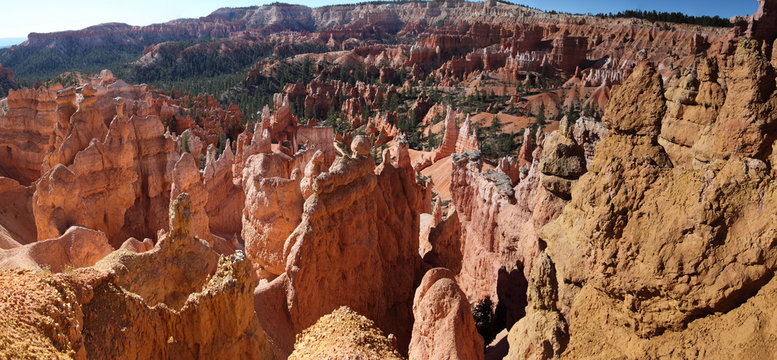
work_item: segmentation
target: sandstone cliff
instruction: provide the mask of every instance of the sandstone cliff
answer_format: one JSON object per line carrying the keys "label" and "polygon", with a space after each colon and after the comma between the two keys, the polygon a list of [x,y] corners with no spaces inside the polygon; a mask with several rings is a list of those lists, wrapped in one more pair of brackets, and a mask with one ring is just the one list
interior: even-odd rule
{"label": "sandstone cliff", "polygon": [[301,220],[284,245],[285,272],[267,285],[259,285],[255,293],[258,313],[276,310],[279,297],[285,304],[276,315],[261,319],[278,357],[283,357],[290,353],[293,340],[289,337],[311,325],[320,317],[344,304],[373,320],[379,328],[396,336],[400,351],[405,352],[410,339],[414,286],[419,277],[420,259],[418,251],[419,218],[423,191],[408,168],[394,168],[387,159],[376,169],[369,153],[369,142],[363,137],[357,137],[352,144],[353,157],[339,157],[327,170],[316,173],[306,170],[306,176],[311,176],[310,191],[305,201]]}
{"label": "sandstone cliff", "polygon": [[[672,104],[686,84],[664,91],[661,79],[648,63],[640,63],[626,82],[614,91],[603,120],[611,132],[597,147],[589,170],[572,189],[572,199],[558,219],[545,226],[540,234],[555,265],[559,298],[556,304],[569,323],[569,345],[562,357],[575,358],[608,357],[618,353],[630,357],[675,357],[700,356],[711,358],[754,356],[770,348],[768,336],[757,327],[744,329],[746,323],[755,322],[765,302],[762,294],[769,293],[774,266],[769,237],[773,230],[762,214],[773,205],[769,157],[760,149],[771,147],[770,131],[774,73],[760,49],[750,40],[742,40],[737,48],[725,98],[707,98],[702,114],[711,114],[690,154],[676,151],[672,161],[658,141],[663,119],[677,116]],[[710,90],[709,64],[699,67]],[[746,121],[732,122],[733,112],[749,114]],[[595,356],[589,345],[592,340],[602,344]],[[750,346],[720,346],[730,341]],[[716,117],[706,109],[721,109]]]}

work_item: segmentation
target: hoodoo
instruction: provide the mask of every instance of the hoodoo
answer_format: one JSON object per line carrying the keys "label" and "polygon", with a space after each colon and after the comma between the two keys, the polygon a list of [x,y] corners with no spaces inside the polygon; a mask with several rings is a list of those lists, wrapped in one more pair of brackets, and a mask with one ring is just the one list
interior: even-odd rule
{"label": "hoodoo", "polygon": [[492,0],[375,2],[311,7],[278,3],[240,8],[223,7],[200,17],[139,26],[118,23],[88,6],[76,15],[104,23],[79,30],[35,33],[40,12],[53,11],[72,29],[75,19],[57,5],[41,8],[22,2],[3,8],[28,38],[0,51],[0,358],[17,359],[544,359],[771,359],[777,351],[777,241],[777,0],[757,0],[758,11],[745,17],[747,3],[703,4],[713,16],[692,16],[676,12],[626,10],[615,14],[603,4],[591,4],[589,15],[571,14],[562,0],[553,12]]}

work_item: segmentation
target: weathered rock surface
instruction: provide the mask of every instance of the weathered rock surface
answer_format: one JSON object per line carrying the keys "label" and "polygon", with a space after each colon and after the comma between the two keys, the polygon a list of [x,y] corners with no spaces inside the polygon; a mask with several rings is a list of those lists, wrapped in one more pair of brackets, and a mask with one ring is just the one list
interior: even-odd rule
{"label": "weathered rock surface", "polygon": [[241,232],[242,226],[242,212],[245,202],[245,193],[241,181],[233,176],[233,169],[236,159],[228,140],[223,153],[217,159],[214,148],[206,153],[206,162],[204,170],[203,179],[208,195],[208,202],[206,206],[206,212],[208,216],[210,228],[213,233],[228,237]]}
{"label": "weathered rock surface", "polygon": [[163,137],[161,125],[157,117],[133,118],[117,117],[111,122],[111,127],[103,141],[92,141],[88,147],[77,153],[71,166],[66,166],[59,164],[45,174],[37,184],[33,200],[33,209],[40,239],[56,237],[74,223],[105,232],[112,244],[117,248],[129,235],[148,236],[165,227],[164,223],[156,220],[153,216],[163,217],[168,202],[172,168],[179,156],[174,152],[172,143]]}
{"label": "weathered rock surface", "polygon": [[77,296],[67,280],[57,275],[53,276],[48,274],[26,270],[5,270],[0,272],[0,345],[0,356],[6,358],[21,358],[26,357],[39,359],[62,358],[87,359],[87,354],[84,347],[85,338],[80,330],[84,320],[84,314],[77,301]]}
{"label": "weathered rock surface", "polygon": [[448,106],[445,119],[445,130],[442,141],[433,158],[433,162],[450,155],[456,151],[456,144],[459,132],[458,131],[458,127],[456,123],[456,113]]}
{"label": "weathered rock surface", "polygon": [[[93,341],[86,343],[87,354],[98,357],[135,356],[143,358],[158,358],[181,357],[191,358],[212,357],[229,357],[267,359],[272,358],[271,350],[253,312],[250,273],[248,265],[239,253],[221,259],[216,270],[200,290],[188,295],[186,301],[179,310],[163,305],[160,310],[154,310],[142,299],[132,295],[115,283],[105,280],[94,285],[94,299],[85,306],[85,336]],[[125,334],[129,329],[131,334],[149,334],[141,338]],[[117,324],[105,318],[116,319],[124,320]]]}
{"label": "weathered rock surface", "polygon": [[602,120],[606,127],[614,132],[629,135],[656,137],[660,131],[662,118],[666,110],[661,77],[652,67],[642,63],[637,67],[629,78],[619,87],[620,91],[613,91],[612,96]]}
{"label": "weathered rock surface", "polygon": [[[506,175],[494,172],[481,173],[482,164],[477,154],[469,153],[462,155],[455,155],[451,189],[458,219],[461,239],[452,241],[460,244],[461,259],[450,263],[437,263],[433,265],[462,269],[457,274],[456,280],[471,302],[479,301],[488,296],[507,307],[509,325],[522,316],[525,303],[525,281],[540,247],[537,237],[538,229],[559,214],[566,201],[545,190],[540,184],[538,166],[532,166],[527,177],[514,188]],[[447,254],[457,254],[452,250],[437,250],[439,259],[453,259],[453,256],[440,256]],[[537,158],[543,157],[538,151]]]}
{"label": "weathered rock surface", "polygon": [[44,270],[59,272],[64,270],[92,266],[115,249],[109,245],[107,238],[104,233],[78,226],[72,226],[59,238],[36,242],[6,250],[0,250],[0,269],[17,269]]}
{"label": "weathered rock surface", "polygon": [[4,149],[0,153],[0,171],[1,175],[12,178],[27,186],[41,176],[41,165],[48,150],[49,139],[53,134],[54,126],[59,120],[57,101],[57,89],[45,89],[41,88],[37,90],[30,89],[10,90],[7,98],[8,110],[0,116],[0,149]]}
{"label": "weathered rock surface", "polygon": [[461,251],[461,225],[457,213],[454,208],[445,219],[430,228],[427,239],[429,248],[422,252],[423,261],[430,266],[435,267],[448,266],[454,274],[458,274],[461,270],[463,257]]}
{"label": "weathered rock surface", "polygon": [[433,161],[437,161],[454,153],[461,153],[478,150],[478,144],[476,136],[471,128],[471,124],[468,115],[461,127],[456,127],[456,117],[457,113],[448,106],[445,122],[445,130],[441,144],[434,154]]}
{"label": "weathered rock surface", "polygon": [[715,58],[707,58],[699,62],[695,70],[672,78],[669,82],[665,93],[667,110],[662,122],[661,133],[658,140],[676,166],[691,165],[693,158],[691,150],[701,137],[704,130],[715,122],[719,112],[725,101],[725,92],[723,88],[718,82],[718,66]]}
{"label": "weathered rock surface", "polygon": [[276,154],[259,154],[249,157],[247,164],[243,171],[243,184],[246,198],[243,213],[242,237],[245,241],[247,255],[259,278],[273,278],[283,273],[285,268],[284,253],[284,242],[301,221],[304,201],[300,188],[301,177],[298,171],[290,177],[286,168],[286,161]]}
{"label": "weathered rock surface", "polygon": [[595,147],[599,142],[607,136],[608,132],[607,128],[602,123],[590,118],[582,117],[575,122],[573,133],[575,142],[583,147],[585,154],[586,164],[590,163],[593,159]]}
{"label": "weathered rock surface", "polygon": [[758,42],[751,40],[741,40],[734,56],[734,66],[728,75],[727,95],[714,122],[702,130],[699,140],[694,144],[692,151],[694,158],[703,162],[709,162],[718,159],[726,159],[735,154],[744,157],[764,158],[765,154],[771,151],[771,142],[763,140],[764,134],[774,134],[777,124],[773,109],[777,108],[777,97],[773,96],[775,88],[775,71],[767,59],[761,52]]}
{"label": "weathered rock surface", "polygon": [[[0,354],[11,357],[31,354],[44,358],[58,357],[89,358],[245,358],[272,359],[272,352],[254,313],[250,269],[241,253],[221,258],[217,264],[206,261],[209,271],[202,272],[202,250],[217,257],[208,246],[191,237],[191,200],[183,193],[171,206],[170,235],[158,242],[155,250],[142,254],[130,254],[125,250],[116,251],[95,267],[64,274],[35,273],[17,270],[0,272],[1,292],[0,316],[3,320],[0,325]],[[186,274],[187,278],[166,276],[173,273]],[[110,273],[100,269],[114,269]],[[191,277],[200,277],[192,283]],[[127,282],[132,275],[138,277]]]}
{"label": "weathered rock surface", "polygon": [[3,206],[0,210],[0,248],[7,249],[37,241],[37,233],[32,208],[32,196],[35,189],[31,186],[25,187],[15,180],[8,178],[0,177],[0,196],[3,200]]}
{"label": "weathered rock surface", "polygon": [[[46,269],[67,274],[5,273],[11,306],[0,306],[0,357],[18,357],[24,346],[41,347],[41,357],[235,358],[252,357],[325,357],[342,356],[389,358],[408,353],[415,358],[483,358],[467,304],[490,296],[507,318],[511,357],[767,357],[773,349],[774,327],[769,321],[777,259],[770,241],[775,233],[769,211],[775,204],[775,91],[774,50],[773,1],[761,1],[757,15],[736,21],[734,31],[682,25],[669,29],[641,20],[547,13],[489,0],[486,4],[462,2],[343,5],[316,9],[282,4],[217,11],[203,19],[141,27],[107,24],[75,32],[31,35],[23,50],[64,42],[97,46],[106,39],[138,44],[151,33],[162,39],[222,38],[185,51],[279,44],[273,51],[282,59],[258,63],[245,82],[247,89],[277,79],[277,71],[312,60],[316,81],[287,85],[264,111],[252,134],[242,130],[243,118],[236,106],[224,108],[211,96],[170,96],[119,81],[108,70],[69,89],[19,90],[0,103],[0,190],[0,267]],[[554,116],[565,107],[604,114],[603,124],[583,118],[574,127],[566,120],[544,139],[526,130],[519,159],[502,159],[496,171],[484,171],[477,150],[476,123],[448,114],[441,146],[416,167],[450,165],[452,209],[443,220],[439,204],[431,216],[431,184],[419,184],[398,125],[404,114],[383,110],[427,79],[439,88],[490,88],[489,81],[507,81],[503,95],[530,112]],[[341,110],[350,129],[336,137],[356,155],[338,159],[333,128],[313,125]],[[421,91],[408,114],[430,126],[442,106]],[[522,99],[521,94],[546,86],[541,77],[575,75],[560,89]],[[152,66],[169,45],[148,46],[137,66]],[[369,323],[337,309],[344,304],[365,315],[397,342],[380,337]],[[380,79],[387,87],[329,79],[339,74]],[[378,45],[398,33],[419,35],[415,45]],[[295,43],[330,48],[331,53],[296,55]],[[373,145],[391,145],[375,169]],[[342,341],[326,337],[331,329],[351,331]],[[416,291],[424,267],[448,267],[431,271]],[[163,216],[171,201],[176,208],[168,225]],[[114,248],[120,248],[87,270],[70,270],[91,265]],[[221,258],[244,245],[246,255]],[[24,287],[27,283],[47,290],[45,294]],[[294,112],[311,121],[302,126]],[[224,144],[221,133],[238,140]],[[26,291],[36,298],[17,301]],[[368,331],[367,341],[352,329]],[[754,38],[735,45],[740,35]],[[421,232],[421,213],[428,224]]]}
{"label": "weathered rock surface", "polygon": [[355,158],[338,158],[327,171],[316,175],[310,186],[312,192],[305,201],[301,221],[286,241],[284,248],[285,272],[269,286],[256,288],[257,304],[266,304],[264,298],[277,296],[278,289],[285,291],[286,310],[268,320],[282,325],[265,326],[270,341],[278,347],[275,355],[282,357],[291,352],[289,339],[285,339],[284,328],[294,334],[313,324],[318,318],[343,305],[369,316],[383,330],[397,336],[400,351],[405,351],[410,340],[412,317],[411,307],[414,287],[420,268],[418,249],[419,219],[423,189],[417,184],[411,170],[395,168],[385,160],[376,170],[368,149],[362,149],[358,136],[351,145]]}
{"label": "weathered rock surface", "polygon": [[767,0],[758,0],[759,6],[755,14],[746,16],[744,19],[736,17],[731,21],[737,26],[745,25],[744,35],[751,39],[763,41],[767,44],[772,44],[777,36],[777,17],[775,17],[775,2]]}
{"label": "weathered rock surface", "polygon": [[37,184],[33,204],[39,240],[56,237],[71,225],[77,224],[105,232],[114,247],[119,247],[128,236],[144,238],[153,236],[157,230],[165,228],[164,215],[168,204],[172,169],[179,156],[172,141],[164,137],[164,129],[159,118],[151,113],[151,94],[142,86],[133,86],[117,81],[108,85],[85,86],[81,92],[83,99],[76,103],[76,94],[71,90],[63,90],[57,99],[60,122],[56,123],[47,154],[41,166],[46,172]]}
{"label": "weathered rock surface", "polygon": [[[158,303],[164,303],[173,308],[179,308],[186,302],[188,294],[196,292],[206,281],[208,276],[215,271],[219,257],[206,241],[196,238],[193,233],[194,217],[192,211],[192,202],[188,193],[182,193],[170,203],[170,232],[157,241],[154,249],[141,253],[120,250],[112,253],[95,265],[96,269],[109,271],[116,274],[116,284],[139,295],[152,306]],[[165,273],[163,277],[156,276],[159,273]]]}
{"label": "weathered rock surface", "polygon": [[[657,336],[646,338],[635,335],[628,322],[620,316],[620,303],[604,294],[591,288],[584,288],[575,304],[580,314],[587,313],[586,317],[573,317],[569,325],[572,336],[562,358],[575,359],[642,358],[646,356],[677,359],[690,358],[721,359],[744,358],[761,359],[770,358],[775,350],[775,323],[769,320],[773,313],[777,291],[777,281],[772,279],[758,290],[756,294],[740,305],[730,311],[710,314],[690,322],[685,330],[679,332],[669,331]],[[596,344],[596,351],[592,352],[592,344]]]}
{"label": "weathered rock surface", "polygon": [[568,340],[567,333],[567,324],[556,308],[558,286],[557,286],[554,266],[547,254],[543,252],[535,263],[530,276],[527,297],[528,303],[525,317],[518,321],[510,330],[508,335],[509,347],[508,359],[547,359],[558,358],[565,349]]}
{"label": "weathered rock surface", "polygon": [[[700,161],[686,166],[673,167],[662,147],[657,143],[656,122],[666,101],[660,94],[661,83],[647,64],[639,64],[625,84],[613,90],[613,101],[608,104],[605,122],[612,132],[598,145],[590,169],[572,189],[572,200],[557,219],[542,228],[541,236],[555,265],[559,293],[558,307],[570,324],[569,346],[563,357],[582,358],[621,356],[630,357],[701,357],[720,358],[758,355],[772,336],[764,333],[758,319],[767,293],[771,291],[777,255],[770,244],[775,230],[767,214],[775,205],[775,191],[767,163],[768,157],[761,149],[771,147],[770,130],[771,112],[764,110],[772,107],[774,71],[750,41],[742,41],[737,51],[728,84],[729,90],[719,115],[705,129],[691,152]],[[721,346],[725,341],[750,346]],[[595,350],[590,347],[591,341],[603,344]],[[636,112],[630,108],[637,105],[645,111]],[[716,128],[726,140],[711,132]],[[734,113],[745,116],[733,121]]]}
{"label": "weathered rock surface", "polygon": [[526,280],[541,246],[537,235],[539,228],[560,214],[567,201],[548,191],[540,185],[539,163],[544,151],[540,145],[535,153],[535,160],[525,177],[514,188],[508,176],[498,172],[482,172],[482,163],[477,153],[455,154],[451,185],[451,190],[455,212],[430,231],[429,241],[433,248],[424,255],[424,260],[430,265],[450,268],[456,275],[456,281],[471,302],[477,302],[488,296],[506,310],[508,327],[523,316],[526,303]]}
{"label": "weathered rock surface", "polygon": [[412,338],[409,349],[409,359],[483,359],[483,338],[478,334],[466,295],[459,289],[454,279],[454,273],[444,268],[435,268],[430,270],[425,274],[420,286],[416,290],[413,306],[414,321]]}
{"label": "weathered rock surface", "polygon": [[208,194],[205,187],[200,178],[200,172],[192,154],[184,152],[175,164],[171,175],[172,181],[170,193],[171,202],[175,200],[180,193],[188,193],[192,201],[192,235],[196,236],[212,243],[212,236],[209,225],[209,220],[205,208],[208,201]]}
{"label": "weathered rock surface", "polygon": [[573,185],[580,176],[586,172],[586,162],[584,149],[577,143],[573,136],[573,126],[566,116],[561,120],[560,129],[551,133],[545,138],[543,145],[543,155],[539,162],[540,178],[540,182],[543,187],[552,193],[564,199],[569,199],[570,192]]}

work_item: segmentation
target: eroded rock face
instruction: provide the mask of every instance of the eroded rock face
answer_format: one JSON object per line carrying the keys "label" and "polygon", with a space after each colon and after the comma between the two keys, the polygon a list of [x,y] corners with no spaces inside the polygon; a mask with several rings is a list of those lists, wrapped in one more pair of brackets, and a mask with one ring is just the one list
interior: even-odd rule
{"label": "eroded rock face", "polygon": [[744,19],[736,17],[732,20],[735,24],[741,26],[745,24],[744,35],[752,39],[764,41],[768,44],[772,44],[777,36],[777,17],[775,17],[775,2],[767,0],[758,0],[758,8],[755,14],[746,16]]}
{"label": "eroded rock face", "polygon": [[566,116],[561,121],[560,129],[553,132],[546,137],[543,146],[543,155],[539,162],[539,168],[541,173],[540,178],[541,185],[546,189],[556,195],[565,199],[569,199],[570,192],[573,185],[580,176],[586,172],[586,162],[584,150],[575,140],[573,136],[573,126]]}
{"label": "eroded rock face", "polygon": [[18,181],[8,178],[0,177],[0,198],[4,199],[3,206],[4,211],[0,211],[0,248],[5,249],[9,249],[33,242],[37,241],[37,232],[32,209],[32,196],[34,191],[34,187],[21,185]]}
{"label": "eroded rock face", "polygon": [[292,233],[299,223],[302,217],[304,199],[300,189],[300,178],[299,171],[290,177],[285,167],[285,161],[276,154],[258,154],[250,157],[243,172],[243,185],[245,189],[245,206],[243,212],[243,219],[242,236],[245,241],[247,255],[250,260],[258,278],[273,278],[283,273],[285,268],[284,253],[284,241]]}
{"label": "eroded rock face", "polygon": [[210,232],[208,216],[205,211],[205,207],[208,201],[208,194],[200,178],[200,173],[193,156],[189,153],[183,153],[175,164],[172,174],[171,198],[171,202],[175,200],[180,193],[188,193],[192,201],[192,229],[193,235],[205,240],[211,240],[212,235]]}
{"label": "eroded rock face", "polygon": [[[129,294],[119,285],[108,280],[98,281],[94,284],[94,299],[84,306],[85,320],[85,337],[92,340],[87,342],[85,348],[90,357],[117,357],[130,355],[147,358],[191,357],[273,359],[271,349],[253,312],[252,285],[249,266],[240,252],[220,259],[215,271],[199,290],[189,295],[180,310],[172,310],[167,307],[154,311],[143,300]],[[142,336],[126,336],[128,332]],[[124,322],[113,322],[123,318]]]}
{"label": "eroded rock face", "polygon": [[112,244],[117,248],[126,239],[128,233],[140,236],[153,234],[156,230],[165,228],[165,224],[150,216],[164,217],[168,201],[172,167],[178,157],[173,148],[173,144],[162,136],[161,122],[155,117],[137,118],[115,117],[103,141],[93,140],[89,146],[75,156],[72,165],[66,166],[59,164],[45,174],[37,184],[33,200],[38,236],[41,240],[58,236],[71,225],[76,224],[105,232]]}
{"label": "eroded rock face", "polygon": [[454,279],[454,273],[444,268],[435,268],[430,270],[425,274],[420,286],[416,290],[413,307],[414,318],[413,333],[409,351],[409,359],[483,359],[483,339],[477,332],[468,301],[465,294],[458,288]]}
{"label": "eroded rock face", "polygon": [[520,161],[516,159],[511,156],[507,156],[500,159],[496,170],[503,173],[509,177],[514,186],[520,179],[521,173]]}
{"label": "eroded rock face", "polygon": [[474,132],[471,128],[471,124],[468,115],[461,127],[457,127],[456,122],[457,113],[448,106],[445,122],[445,130],[441,144],[434,154],[433,161],[437,161],[454,153],[463,153],[469,151],[475,151],[479,149],[478,145],[477,138]]}
{"label": "eroded rock face", "polygon": [[28,185],[41,176],[41,164],[48,150],[49,138],[53,135],[54,126],[59,120],[59,115],[57,111],[57,89],[41,89],[36,90],[30,89],[10,90],[7,98],[8,110],[0,116],[0,160],[1,175],[15,179],[23,184]]}
{"label": "eroded rock face", "polygon": [[[194,217],[191,198],[188,193],[182,193],[170,204],[170,232],[160,239],[152,250],[141,253],[120,250],[112,253],[95,265],[95,268],[112,272],[116,274],[115,282],[120,286],[139,295],[150,305],[164,303],[175,309],[180,308],[187,300],[188,295],[200,289],[209,275],[215,271],[219,257],[206,241],[195,237],[193,231]],[[158,276],[159,273],[165,273],[163,277]]]}
{"label": "eroded rock face", "polygon": [[[235,109],[224,110],[213,97],[195,98],[192,107],[202,111],[204,128],[194,124],[179,137],[165,132],[183,109],[183,101],[150,90],[145,86],[133,86],[116,79],[108,70],[98,76],[80,80],[84,85],[65,89],[58,87],[19,90],[5,100],[0,120],[5,125],[0,132],[0,143],[9,148],[0,155],[0,176],[9,176],[24,184],[33,183],[32,211],[35,224],[34,237],[38,240],[57,238],[73,224],[104,232],[115,249],[129,237],[152,238],[159,229],[166,230],[165,213],[171,197],[182,191],[191,192],[195,199],[198,217],[196,233],[224,253],[234,250],[241,227],[240,214],[245,201],[241,184],[231,171],[235,162],[231,149],[216,162],[215,154],[205,177],[199,174],[201,149],[214,140],[215,132],[234,124],[242,115]],[[305,133],[293,133],[297,142],[306,146],[325,147],[327,136],[320,136],[326,129],[306,128]],[[4,224],[9,235],[0,235],[17,243],[26,243],[30,232],[13,220]],[[173,170],[183,152],[191,153],[196,166],[180,165],[178,171]],[[293,156],[295,166],[302,168],[311,155]],[[206,228],[215,223],[214,232],[226,235],[230,241],[211,234]],[[209,222],[206,215],[214,215],[215,221]],[[196,134],[206,136],[202,141]]]}
{"label": "eroded rock face", "polygon": [[[668,343],[684,343],[684,350],[719,358],[729,354],[747,354],[748,350],[725,350],[721,353],[711,353],[721,339],[732,337],[756,344],[764,341],[763,332],[724,327],[742,321],[745,312],[758,312],[764,300],[752,294],[771,291],[769,286],[777,261],[777,254],[770,244],[775,230],[767,214],[775,205],[775,190],[765,155],[759,149],[772,145],[768,135],[771,112],[761,112],[770,107],[775,98],[771,91],[763,92],[756,83],[773,81],[773,71],[747,40],[738,49],[726,99],[718,117],[705,130],[693,148],[694,156],[707,155],[710,162],[698,162],[690,166],[674,167],[657,141],[654,121],[666,101],[660,96],[653,96],[661,86],[647,64],[640,64],[623,86],[615,89],[613,98],[622,99],[609,105],[604,120],[612,132],[597,147],[591,168],[572,189],[572,200],[559,218],[542,228],[541,236],[556,267],[559,298],[558,307],[570,323],[569,357],[576,358],[592,357],[591,349],[584,344],[594,337],[603,342],[604,356],[645,351],[648,356],[687,356],[688,352],[680,353],[667,350]],[[641,108],[657,110],[636,113],[620,107],[633,107],[638,98]],[[700,332],[713,334],[709,341],[698,342]],[[733,112],[747,115],[732,123]],[[709,132],[718,128],[727,141]]]}
{"label": "eroded rock face", "polygon": [[84,337],[78,326],[84,322],[83,311],[78,303],[76,294],[67,280],[61,278],[57,275],[53,276],[27,270],[5,270],[0,272],[0,301],[3,305],[0,309],[0,341],[3,345],[0,349],[0,356],[8,358],[20,358],[31,355],[30,348],[35,349],[36,355],[42,358],[64,358],[87,359],[87,354],[84,345]]}
{"label": "eroded rock face", "polygon": [[726,98],[714,122],[702,130],[700,138],[693,146],[692,153],[695,159],[704,162],[708,162],[718,159],[726,159],[733,154],[746,157],[763,158],[767,152],[771,152],[771,143],[763,141],[763,135],[772,133],[777,125],[774,110],[777,106],[777,99],[773,95],[775,87],[775,71],[767,59],[761,52],[758,42],[750,40],[741,40],[734,56],[734,67],[727,76],[729,80]]}
{"label": "eroded rock face", "polygon": [[180,155],[174,141],[165,137],[163,124],[154,113],[158,111],[152,93],[143,86],[132,86],[112,78],[111,74],[105,73],[78,90],[70,88],[59,91],[56,96],[54,117],[56,121],[49,126],[51,133],[46,141],[47,149],[39,164],[44,174],[36,184],[33,209],[39,240],[58,237],[71,225],[80,225],[104,232],[116,249],[130,236],[142,238],[153,237],[157,230],[166,228],[165,214],[170,198],[173,168]]}
{"label": "eroded rock face", "polygon": [[311,192],[305,201],[301,221],[286,241],[284,248],[285,272],[269,286],[258,288],[256,295],[258,304],[268,304],[262,299],[272,297],[280,290],[285,293],[286,309],[267,321],[276,322],[282,325],[266,326],[271,342],[278,345],[277,356],[282,357],[291,352],[290,341],[281,329],[289,329],[291,334],[298,333],[324,315],[344,304],[373,319],[379,327],[397,337],[400,350],[406,349],[409,342],[412,319],[411,307],[414,283],[421,265],[418,253],[419,211],[423,189],[416,183],[412,170],[394,167],[388,162],[383,162],[376,170],[368,148],[364,152],[359,144],[361,140],[357,136],[352,145],[355,158],[338,158],[327,171],[316,175],[308,186]]}
{"label": "eroded rock face", "polygon": [[60,272],[66,269],[71,269],[92,266],[114,250],[110,245],[104,233],[78,226],[72,226],[63,235],[57,238],[36,242],[6,250],[0,250],[0,269],[16,269],[47,270],[55,272]]}
{"label": "eroded rock face", "polygon": [[624,84],[620,87],[620,91],[614,91],[605,111],[605,115],[602,120],[606,127],[614,132],[628,135],[649,136],[655,137],[659,133],[663,116],[666,109],[661,77],[652,67],[642,62],[634,71]]}
{"label": "eroded rock face", "polygon": [[434,156],[433,161],[436,161],[449,155],[455,152],[457,137],[458,139],[458,128],[456,124],[456,115],[450,107],[448,107],[445,119],[445,130],[442,141]]}
{"label": "eroded rock face", "polygon": [[458,274],[461,270],[463,257],[461,251],[461,224],[458,217],[458,213],[453,209],[446,218],[430,228],[427,239],[429,248],[424,250],[421,254],[425,263],[433,267],[440,267],[444,266],[448,267],[454,274]]}
{"label": "eroded rock face", "polygon": [[38,354],[45,357],[69,356],[80,359],[93,358],[236,358],[271,359],[272,352],[254,313],[250,268],[240,252],[220,259],[206,244],[192,237],[191,201],[184,192],[171,205],[170,234],[159,241],[154,249],[141,255],[119,249],[93,267],[66,274],[33,273],[24,271],[0,272],[3,294],[1,302],[15,301],[15,306],[1,306],[0,342],[11,346],[3,346],[0,354],[16,357],[29,351],[29,346],[38,346]]}
{"label": "eroded rock face", "polygon": [[[535,160],[523,179],[514,187],[507,175],[497,172],[481,172],[482,164],[477,153],[455,154],[452,172],[451,192],[456,211],[455,217],[450,216],[430,232],[431,251],[423,257],[433,266],[444,266],[456,271],[456,281],[467,296],[470,302],[477,302],[488,296],[506,310],[508,327],[523,316],[526,303],[526,280],[541,247],[537,233],[542,226],[560,214],[567,201],[541,186],[539,164],[545,151],[540,145],[534,155]],[[459,229],[450,229],[451,225]]]}
{"label": "eroded rock face", "polygon": [[[646,355],[659,357],[664,356],[676,358],[701,357],[711,359],[752,358],[769,358],[776,349],[773,339],[775,328],[774,322],[764,320],[773,314],[777,292],[777,282],[773,279],[758,290],[754,296],[730,311],[706,315],[690,323],[687,329],[679,332],[669,331],[657,336],[646,338],[638,336],[629,328],[630,324],[621,317],[612,317],[621,311],[619,302],[592,288],[585,288],[579,295],[576,306],[582,312],[590,312],[585,318],[573,318],[569,326],[571,333],[577,335],[572,337],[564,353],[564,358],[611,358],[621,356],[639,358]],[[590,343],[600,344],[596,352],[592,353]]]}
{"label": "eroded rock face", "polygon": [[237,161],[228,139],[223,153],[217,158],[214,149],[209,149],[206,155],[206,162],[204,170],[203,179],[208,195],[208,201],[206,208],[211,230],[215,233],[229,237],[240,232],[242,228],[242,211],[245,201],[245,195],[241,182],[233,177],[233,164]]}
{"label": "eroded rock face", "polygon": [[554,266],[547,254],[543,252],[535,263],[530,276],[527,296],[528,300],[526,316],[517,322],[510,330],[508,335],[509,349],[508,359],[548,359],[559,358],[566,347],[568,339],[566,322],[556,308],[558,286],[557,286]]}
{"label": "eroded rock face", "polygon": [[699,62],[696,69],[670,79],[665,92],[667,110],[662,123],[661,132],[658,140],[676,166],[688,165],[692,164],[693,157],[691,150],[700,138],[705,128],[713,124],[717,118],[726,96],[722,86],[718,83],[718,66],[715,58],[706,58]]}
{"label": "eroded rock face", "polygon": [[601,123],[591,118],[581,117],[575,123],[573,133],[575,142],[583,147],[585,154],[586,164],[590,163],[593,159],[595,147],[599,142],[607,136],[608,132],[607,128]]}

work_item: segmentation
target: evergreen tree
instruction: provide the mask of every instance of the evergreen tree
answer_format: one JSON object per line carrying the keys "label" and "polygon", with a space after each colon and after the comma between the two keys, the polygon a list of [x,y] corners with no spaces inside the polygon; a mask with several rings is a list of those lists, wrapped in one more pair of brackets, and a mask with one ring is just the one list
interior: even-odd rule
{"label": "evergreen tree", "polygon": [[536,117],[536,124],[541,127],[544,127],[546,124],[545,107],[544,103],[540,105],[539,111]]}

